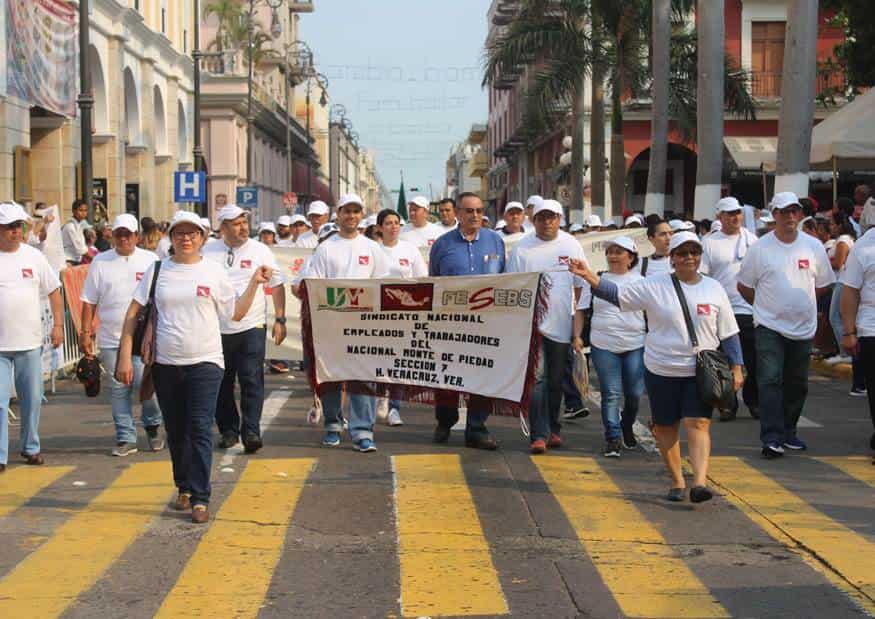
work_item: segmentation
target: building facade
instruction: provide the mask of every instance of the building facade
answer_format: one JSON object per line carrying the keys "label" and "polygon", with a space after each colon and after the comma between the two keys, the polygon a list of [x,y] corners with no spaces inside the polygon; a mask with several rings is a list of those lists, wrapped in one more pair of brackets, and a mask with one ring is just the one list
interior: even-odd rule
{"label": "building facade", "polygon": [[337,121],[332,121],[329,126],[329,163],[332,194],[337,198],[348,193],[355,193],[358,188],[359,158],[359,146],[346,122],[342,119]]}
{"label": "building facade", "polygon": [[443,195],[455,199],[463,192],[475,192],[485,201],[488,196],[488,186],[486,176],[488,169],[488,159],[486,147],[487,124],[473,124],[466,139],[452,147],[446,165],[446,186]]}

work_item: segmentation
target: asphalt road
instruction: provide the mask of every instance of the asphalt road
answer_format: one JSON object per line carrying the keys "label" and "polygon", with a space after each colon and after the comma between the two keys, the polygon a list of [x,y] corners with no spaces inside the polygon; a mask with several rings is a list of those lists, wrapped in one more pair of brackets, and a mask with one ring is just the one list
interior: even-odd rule
{"label": "asphalt road", "polygon": [[872,431],[864,399],[847,397],[847,381],[814,376],[801,435],[812,447],[808,453],[767,462],[759,458],[758,425],[743,409],[737,421],[713,424],[715,500],[698,506],[663,501],[668,482],[657,454],[627,450],[619,461],[602,458],[601,423],[597,416],[564,426],[565,448],[532,458],[515,418],[493,418],[489,425],[502,444],[498,453],[464,449],[460,432],[454,432],[449,446],[431,445],[432,413],[421,406],[403,411],[403,428],[377,427],[377,454],[353,453],[347,435],[340,449],[320,448],[321,431],[305,422],[310,394],[301,375],[268,378],[266,447],[255,456],[216,451],[211,522],[199,527],[168,507],[173,490],[166,451],[112,459],[113,431],[108,405],[85,398],[80,386],[63,380],[44,409],[41,430],[46,467],[11,466],[0,479],[0,617],[149,617],[153,616],[280,617],[518,616],[523,617],[859,617],[875,613],[875,471],[867,445]]}

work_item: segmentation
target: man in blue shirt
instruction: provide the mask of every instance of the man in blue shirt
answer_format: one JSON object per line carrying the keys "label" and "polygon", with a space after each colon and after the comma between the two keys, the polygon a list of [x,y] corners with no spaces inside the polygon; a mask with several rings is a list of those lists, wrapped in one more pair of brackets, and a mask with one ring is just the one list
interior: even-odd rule
{"label": "man in blue shirt", "polygon": [[[499,234],[489,229],[482,228],[484,209],[482,201],[474,192],[464,192],[459,197],[455,211],[458,227],[438,238],[431,247],[429,261],[429,275],[433,277],[440,276],[466,276],[503,273],[505,268],[505,252],[504,243]],[[497,448],[497,443],[487,430],[485,423],[493,407],[492,399],[475,394],[469,394],[465,443],[466,447],[493,450]],[[433,439],[435,443],[447,443],[450,435],[450,428],[459,421],[458,392],[440,391],[436,394],[437,402],[435,411],[437,423]]]}

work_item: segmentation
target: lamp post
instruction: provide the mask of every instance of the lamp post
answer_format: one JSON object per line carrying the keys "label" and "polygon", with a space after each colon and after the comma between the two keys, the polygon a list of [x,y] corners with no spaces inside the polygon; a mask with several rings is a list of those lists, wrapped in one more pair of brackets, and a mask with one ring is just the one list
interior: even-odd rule
{"label": "lamp post", "polygon": [[[192,55],[194,66],[193,84],[194,88],[194,109],[193,118],[194,130],[193,160],[195,173],[203,171],[203,153],[201,141],[200,113],[201,99],[201,62],[202,54],[200,48],[200,19],[199,0],[194,0],[194,20],[193,31],[194,37]],[[200,216],[208,216],[206,202],[198,203],[197,210]]]}
{"label": "lamp post", "polygon": [[[328,82],[327,78],[322,74],[314,70],[311,65],[307,75],[307,84],[305,101],[306,105],[306,130],[308,149],[309,150],[313,141],[311,130],[310,100],[312,79],[315,78],[321,89],[321,93],[319,102],[320,106],[324,108],[328,103],[326,93]],[[309,152],[307,153],[308,161],[307,197],[308,203],[312,200],[312,172],[313,158]]]}
{"label": "lamp post", "polygon": [[89,32],[90,28],[89,5],[88,0],[80,0],[79,5],[80,90],[77,100],[80,110],[81,148],[81,180],[80,197],[88,203],[88,221],[94,222],[93,185],[92,143],[92,111],[94,103],[91,82],[91,73],[88,59],[90,48],[90,39]]}
{"label": "lamp post", "polygon": [[[286,141],[287,163],[287,184],[286,191],[293,190],[293,161],[291,139],[292,134],[291,125],[291,120],[293,116],[290,110],[290,83],[292,78],[290,57],[294,56],[296,65],[302,64],[308,72],[313,66],[313,53],[309,46],[303,41],[294,41],[286,47],[285,62],[285,99],[286,121]],[[292,51],[297,48],[301,48],[296,51]]]}

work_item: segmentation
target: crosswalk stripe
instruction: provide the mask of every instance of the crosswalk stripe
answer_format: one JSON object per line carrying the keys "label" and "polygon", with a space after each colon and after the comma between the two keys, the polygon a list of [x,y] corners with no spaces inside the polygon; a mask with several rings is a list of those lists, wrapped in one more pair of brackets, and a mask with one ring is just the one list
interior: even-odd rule
{"label": "crosswalk stripe", "polygon": [[256,617],[263,603],[275,568],[281,556],[288,527],[302,489],[316,462],[310,458],[253,460],[249,462],[230,495],[223,504],[173,588],[164,600],[155,617],[203,616],[208,617]]}
{"label": "crosswalk stripe", "polygon": [[459,455],[406,455],[392,457],[395,482],[395,500],[401,580],[401,608],[403,617],[413,617],[449,615],[458,616],[507,614],[509,610],[472,497],[466,482]]}
{"label": "crosswalk stripe", "polygon": [[718,457],[711,460],[710,478],[724,490],[725,497],[760,525],[768,533],[780,542],[803,550],[803,556],[835,585],[853,598],[871,614],[875,609],[875,544],[809,505],[798,496],[753,467],[734,457]]}
{"label": "crosswalk stripe", "polygon": [[23,616],[54,617],[59,615],[98,580],[103,573],[144,530],[147,524],[164,509],[171,492],[171,473],[169,462],[136,463],[123,471],[109,487],[63,524],[47,542],[23,561],[0,582],[0,617],[16,617]]}
{"label": "crosswalk stripe", "polygon": [[73,470],[72,466],[55,466],[53,467],[19,467],[9,470],[3,474],[0,490],[0,519],[14,511],[45,488]]}
{"label": "crosswalk stripe", "polygon": [[870,486],[875,487],[875,467],[871,458],[867,457],[820,457],[816,459],[838,469],[848,475]]}
{"label": "crosswalk stripe", "polygon": [[624,614],[630,617],[672,618],[693,617],[729,617],[729,613],[710,593],[706,587],[675,553],[661,534],[630,501],[625,498],[619,488],[593,458],[549,457],[534,460],[541,475],[565,513],[587,553]]}

